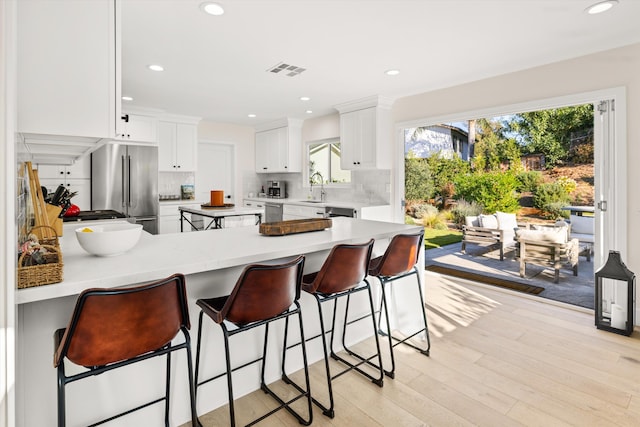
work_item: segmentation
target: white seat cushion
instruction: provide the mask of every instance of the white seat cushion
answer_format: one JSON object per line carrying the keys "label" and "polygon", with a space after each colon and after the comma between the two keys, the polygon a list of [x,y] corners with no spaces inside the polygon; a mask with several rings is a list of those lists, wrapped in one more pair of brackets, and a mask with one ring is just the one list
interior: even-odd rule
{"label": "white seat cushion", "polygon": [[595,243],[594,234],[589,234],[575,233],[571,232],[571,238],[573,238],[577,239],[581,242],[588,243]]}
{"label": "white seat cushion", "polygon": [[528,229],[519,229],[515,231],[517,239],[525,239],[529,241],[535,241],[543,243],[567,243],[568,239],[566,227],[556,227],[536,226],[541,228]]}

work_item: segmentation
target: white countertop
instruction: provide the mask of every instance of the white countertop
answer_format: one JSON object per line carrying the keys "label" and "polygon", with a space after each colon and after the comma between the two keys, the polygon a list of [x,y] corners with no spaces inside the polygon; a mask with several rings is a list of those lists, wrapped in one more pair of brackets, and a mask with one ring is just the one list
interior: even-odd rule
{"label": "white countertop", "polygon": [[208,201],[206,202],[200,202],[194,199],[178,199],[176,200],[163,200],[159,201],[160,206],[161,205],[195,205],[193,204],[199,205],[203,203],[208,203]]}
{"label": "white countertop", "polygon": [[65,226],[64,235],[61,239],[64,267],[64,279],[61,283],[16,290],[17,303],[21,304],[79,294],[82,290],[93,287],[115,287],[161,279],[175,273],[190,274],[259,262],[329,249],[336,244],[350,242],[363,242],[371,238],[387,238],[402,232],[417,231],[420,227],[393,223],[342,218],[333,218],[333,227],[322,231],[280,236],[264,236],[259,234],[257,226],[220,229],[187,233],[152,235],[144,232],[138,245],[125,254],[113,257],[96,257],[85,252],[79,245],[73,231],[78,225]]}

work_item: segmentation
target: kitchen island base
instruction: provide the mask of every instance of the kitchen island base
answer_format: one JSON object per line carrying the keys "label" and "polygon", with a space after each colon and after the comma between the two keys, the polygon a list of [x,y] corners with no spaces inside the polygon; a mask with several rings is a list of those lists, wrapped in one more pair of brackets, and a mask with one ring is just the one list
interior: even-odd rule
{"label": "kitchen island base", "polygon": [[[376,239],[374,254],[382,254],[394,234],[417,231],[418,227],[335,217],[333,228],[323,231],[279,237],[260,236],[257,227],[243,227],[193,233],[158,235],[145,234],[136,248],[122,257],[105,258],[93,257],[81,251],[72,233],[67,233],[62,243],[65,259],[65,281],[59,284],[18,291],[18,323],[17,426],[24,427],[52,425],[56,417],[56,372],[53,366],[53,331],[67,325],[79,291],[91,287],[116,287],[149,282],[178,272],[185,273],[191,322],[191,337],[196,336],[199,310],[195,303],[197,299],[228,295],[246,264],[284,260],[299,254],[306,255],[305,272],[318,271],[332,246],[339,243],[361,243],[371,238]],[[164,386],[163,370],[165,361],[151,360],[142,364],[97,377],[68,388],[67,399],[74,404],[67,414],[69,426],[88,424],[98,418],[97,414],[117,412],[134,404],[162,394]],[[221,331],[209,325],[203,331],[203,378],[224,372],[225,366]],[[414,283],[407,286],[396,286],[391,299],[396,316],[393,327],[412,330],[421,318],[419,313],[404,312],[402,306],[415,307]],[[226,381],[222,377],[199,389],[196,403],[199,414],[203,414],[228,403]],[[235,366],[252,360],[262,353],[263,330],[258,328],[231,343]],[[260,388],[258,364],[234,373],[234,396],[240,397]],[[120,426],[163,425],[163,405],[155,405],[117,421]],[[317,309],[312,297],[303,293],[300,300],[306,337],[316,336],[320,331]],[[172,396],[188,395],[188,383],[183,371],[186,365],[183,354],[172,357]],[[284,326],[278,323],[273,324],[267,357],[271,360],[280,360]],[[174,396],[170,413],[171,425],[181,425],[190,419],[189,406]],[[349,330],[348,345],[356,343],[371,335],[370,325],[354,325]],[[310,364],[323,359],[321,343],[317,339],[310,342],[307,349]],[[355,317],[369,309],[365,298],[353,298],[349,311]],[[288,369],[302,369],[302,357],[294,352],[287,359]],[[280,380],[280,369],[272,368],[264,372],[267,383]],[[379,285],[376,280],[371,280],[377,296],[379,304]],[[289,338],[291,342],[299,338],[293,328]],[[331,316],[330,307],[323,307],[325,316]],[[69,365],[68,372],[85,369]],[[186,248],[200,248],[199,252],[185,252]]]}

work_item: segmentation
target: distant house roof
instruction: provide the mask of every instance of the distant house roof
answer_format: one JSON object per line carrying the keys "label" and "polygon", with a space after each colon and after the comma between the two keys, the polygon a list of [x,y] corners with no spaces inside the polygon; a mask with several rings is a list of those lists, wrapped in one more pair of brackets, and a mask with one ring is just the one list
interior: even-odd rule
{"label": "distant house roof", "polygon": [[438,153],[446,157],[451,157],[456,153],[464,160],[469,160],[470,157],[468,139],[468,133],[460,128],[446,124],[439,124],[411,129],[407,130],[405,142],[405,153],[411,151],[418,157],[425,158]]}

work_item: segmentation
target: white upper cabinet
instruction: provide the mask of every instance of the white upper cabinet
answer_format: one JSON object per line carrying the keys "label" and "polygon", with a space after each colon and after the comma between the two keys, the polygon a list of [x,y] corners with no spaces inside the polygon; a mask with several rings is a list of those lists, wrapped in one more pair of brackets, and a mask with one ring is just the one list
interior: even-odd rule
{"label": "white upper cabinet", "polygon": [[38,164],[37,167],[40,184],[46,188],[50,192],[54,192],[60,184],[68,189],[70,193],[78,192],[72,199],[72,203],[77,205],[82,210],[91,210],[91,183],[90,160],[87,156],[76,161],[73,165],[66,166]]}
{"label": "white upper cabinet", "polygon": [[180,121],[162,119],[158,120],[157,133],[159,149],[158,153],[159,165],[159,171],[188,172],[196,171],[197,167],[197,122],[200,119],[194,119],[190,121]]}
{"label": "white upper cabinet", "polygon": [[120,141],[142,142],[157,143],[157,117],[149,115],[133,114],[124,112],[121,117],[121,132],[117,135],[116,139]]}
{"label": "white upper cabinet", "polygon": [[301,172],[302,138],[301,136],[302,120],[287,119],[265,125],[256,129],[255,140],[255,167],[257,173],[263,173]]}
{"label": "white upper cabinet", "polygon": [[54,165],[38,164],[37,168],[39,177],[40,178],[65,179],[91,179],[91,164],[89,157],[85,157],[80,159],[73,164],[68,166],[60,165]]}
{"label": "white upper cabinet", "polygon": [[379,97],[372,97],[367,99],[339,105],[335,107],[340,113],[341,169],[357,170],[362,169],[391,169],[392,148],[393,143],[391,133],[390,102]]}
{"label": "white upper cabinet", "polygon": [[29,143],[28,134],[48,135],[93,138],[115,138],[120,114],[120,37],[118,29],[118,13],[119,0],[94,0],[88,1],[66,0],[30,0],[17,2],[17,60],[17,98],[18,110],[17,117],[18,129]]}

